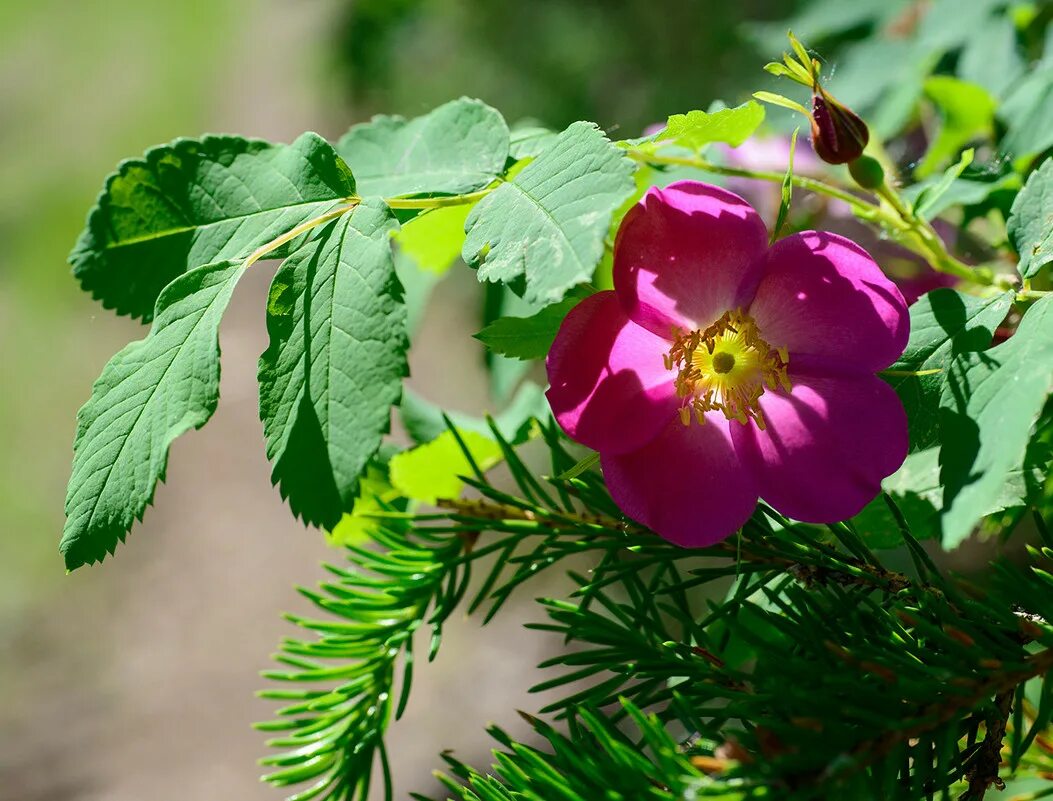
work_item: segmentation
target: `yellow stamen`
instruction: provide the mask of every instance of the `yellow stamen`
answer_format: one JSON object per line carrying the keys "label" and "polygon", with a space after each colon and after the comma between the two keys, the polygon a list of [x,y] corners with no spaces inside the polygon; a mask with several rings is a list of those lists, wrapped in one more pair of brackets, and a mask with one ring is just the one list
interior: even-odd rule
{"label": "yellow stamen", "polygon": [[775,391],[780,387],[788,394],[792,388],[787,372],[789,355],[785,347],[773,347],[760,337],[756,324],[743,309],[727,312],[708,328],[687,333],[674,329],[672,347],[664,359],[667,369],[679,369],[674,382],[677,396],[686,400],[679,412],[684,425],[690,425],[692,411],[700,424],[704,422],[705,411],[720,410],[727,419],[746,424],[751,420],[763,431],[766,425],[758,401],[766,388]]}

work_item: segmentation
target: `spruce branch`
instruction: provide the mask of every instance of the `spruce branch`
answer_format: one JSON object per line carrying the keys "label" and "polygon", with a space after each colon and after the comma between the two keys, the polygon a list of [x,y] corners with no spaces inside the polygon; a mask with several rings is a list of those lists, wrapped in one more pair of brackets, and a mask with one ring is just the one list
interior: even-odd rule
{"label": "spruce branch", "polygon": [[[475,475],[464,478],[478,497],[440,500],[438,511],[425,514],[387,509],[377,514],[376,549],[354,546],[347,551],[353,568],[308,597],[338,621],[297,621],[318,635],[315,643],[286,642],[281,660],[294,669],[274,679],[344,681],[326,690],[270,695],[296,701],[271,727],[292,731],[274,744],[292,750],[270,761],[282,769],[270,777],[281,784],[317,780],[300,798],[363,798],[377,757],[384,772],[383,730],[405,708],[412,676],[412,633],[424,626],[433,629],[431,656],[439,646],[443,622],[459,603],[491,619],[517,587],[570,557],[587,555],[594,564],[569,598],[542,600],[549,622],[528,625],[577,644],[542,664],[562,671],[532,689],[566,691],[539,713],[560,718],[575,749],[591,727],[584,718],[619,727],[643,709],[660,725],[695,733],[678,753],[718,798],[811,797],[837,789],[852,798],[921,797],[966,781],[997,783],[1002,736],[989,709],[1036,677],[1047,687],[1053,664],[1053,605],[1042,569],[1024,572],[999,562],[984,590],[943,576],[904,526],[903,536],[915,568],[912,576],[889,569],[848,524],[820,527],[793,524],[762,505],[736,539],[706,549],[682,550],[621,516],[598,473],[586,469],[563,476],[576,463],[552,424],[541,427],[554,478],[539,478],[498,435],[515,488],[498,489],[464,452]],[[504,736],[498,775],[484,775],[450,758],[458,799],[536,798],[516,795],[520,774],[534,781],[570,769],[558,760],[565,745],[539,718],[535,727],[555,750],[553,755],[526,748]],[[1029,726],[1013,726],[1012,760],[1041,738],[1053,713],[1053,694],[1047,691]],[[698,590],[734,580],[723,602],[699,605]],[[594,780],[607,774],[606,751],[588,765]],[[489,555],[486,571],[470,587],[470,568]],[[390,701],[401,663],[403,679],[397,705]],[[987,724],[983,741],[968,737]]]}

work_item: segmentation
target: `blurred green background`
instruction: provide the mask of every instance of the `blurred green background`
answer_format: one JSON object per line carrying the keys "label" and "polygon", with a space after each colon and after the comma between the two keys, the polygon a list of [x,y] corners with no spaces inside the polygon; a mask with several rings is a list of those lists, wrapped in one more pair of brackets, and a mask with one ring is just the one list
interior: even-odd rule
{"label": "blurred green background", "polygon": [[[331,137],[376,112],[418,114],[456,95],[479,96],[514,120],[530,117],[554,126],[589,118],[618,136],[634,136],[647,124],[721,98],[734,103],[761,84],[763,63],[779,53],[784,25],[746,27],[787,17],[800,4],[777,0],[532,0],[526,3],[491,0],[183,0],[177,3],[136,0],[0,2],[0,341],[4,377],[0,403],[0,799],[27,801],[281,797],[257,782],[253,760],[265,750],[248,723],[267,717],[268,707],[252,697],[271,648],[288,630],[278,611],[298,606],[291,586],[319,578],[318,561],[339,557],[293,520],[270,486],[255,405],[255,361],[264,346],[263,301],[273,266],[262,265],[246,278],[223,326],[224,373],[221,408],[207,430],[180,440],[154,506],[114,560],[64,576],[57,548],[76,412],[108,357],[144,329],[99,308],[76,288],[64,260],[105,177],[120,159],[177,136],[226,131],[287,141],[307,128]],[[455,746],[467,760],[481,762],[486,719],[507,720],[510,708],[537,706],[522,695],[546,643],[518,636],[514,620],[531,614],[526,607],[481,633],[473,623],[451,632],[438,666],[423,672],[407,720],[395,727],[392,745],[399,790],[428,789],[438,750]],[[440,286],[413,356],[414,387],[441,402],[473,412],[487,404],[482,354],[467,335],[475,330],[480,296],[471,273],[460,269]],[[832,26],[837,34],[874,24],[867,15]],[[829,10],[809,17],[813,32],[830,28]]]}

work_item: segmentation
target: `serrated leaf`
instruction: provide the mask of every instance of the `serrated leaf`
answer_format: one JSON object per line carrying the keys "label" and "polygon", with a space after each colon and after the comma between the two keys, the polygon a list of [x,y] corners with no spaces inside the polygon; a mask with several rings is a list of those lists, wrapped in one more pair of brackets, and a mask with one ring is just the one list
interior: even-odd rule
{"label": "serrated leaf", "polygon": [[[926,294],[910,307],[911,327],[909,340],[903,355],[891,368],[887,379],[899,395],[908,413],[912,448],[925,449],[939,442],[939,400],[947,383],[952,359],[963,354],[982,350],[988,346],[998,325],[1005,317],[1012,303],[1013,294],[1008,292],[987,298],[978,298],[945,287]],[[927,375],[896,375],[900,373],[938,371]]]}
{"label": "serrated leaf", "polygon": [[1028,279],[1034,277],[1043,266],[1053,261],[1053,159],[1048,159],[1039,169],[1032,173],[1014,201],[1007,225],[1007,233],[1020,256],[1018,270],[1021,276]]}
{"label": "serrated leaf", "polygon": [[514,359],[527,360],[544,358],[547,354],[563,320],[572,308],[580,301],[580,297],[572,297],[558,303],[549,305],[530,317],[500,317],[473,336],[481,341],[493,352]]}
{"label": "serrated leaf", "polygon": [[352,127],[337,143],[337,150],[354,171],[360,195],[390,197],[424,194],[461,194],[484,187],[501,174],[509,154],[509,129],[500,113],[478,100],[461,98],[438,107],[426,115],[409,120],[396,116],[376,116],[369,122]]}
{"label": "serrated leaf", "polygon": [[228,136],[208,136],[199,140],[181,139],[148,151],[142,159],[126,161],[110,176],[69,259],[80,284],[107,308],[149,321],[161,289],[187,270],[216,261],[239,259],[305,221],[324,213],[355,193],[355,183],[349,169],[328,143],[313,133],[305,133],[290,146]]}
{"label": "serrated leaf", "polygon": [[[458,498],[464,485],[459,476],[472,474],[471,468],[459,443],[448,429],[432,441],[393,456],[390,463],[390,477],[393,486],[404,496],[425,503],[433,504],[440,498]],[[502,449],[492,438],[476,432],[458,430],[461,439],[479,468],[485,471],[502,460]]]}
{"label": "serrated leaf", "polygon": [[509,283],[525,277],[525,298],[530,302],[559,302],[569,288],[588,280],[602,255],[605,235],[613,213],[634,190],[633,165],[592,123],[576,122],[563,131],[555,142],[509,182],[504,183],[480,201],[467,220],[463,259],[477,269],[480,280]]}
{"label": "serrated leaf", "polygon": [[66,522],[60,547],[68,569],[102,560],[115,549],[152,501],[157,482],[165,477],[169,445],[181,434],[205,424],[217,407],[219,388],[218,324],[244,267],[242,262],[222,262],[197,268],[178,277],[159,296],[152,330],[145,339],[129,344],[109,361],[93,388],[92,396],[79,412],[72,473],[66,497]]}
{"label": "serrated leaf", "polygon": [[669,117],[665,129],[656,136],[655,142],[669,142],[696,151],[708,144],[715,142],[722,142],[734,147],[740,146],[753,134],[763,121],[765,116],[764,106],[752,100],[740,106],[709,112],[694,110],[684,114],[676,114]]}
{"label": "serrated leaf", "polygon": [[268,306],[269,347],[259,360],[260,408],[274,479],[293,511],[307,523],[332,528],[353,505],[359,476],[389,428],[390,408],[400,398],[402,377],[406,375],[406,312],[391,253],[390,238],[397,224],[390,210],[380,200],[364,200],[354,210],[324,227],[316,238],[286,261],[273,279]]}
{"label": "serrated leaf", "polygon": [[[944,492],[941,480],[940,447],[933,447],[909,454],[900,469],[882,481],[882,489],[892,497],[908,525],[913,536],[918,539],[941,539],[940,514],[944,504]],[[980,512],[980,517],[1024,505],[1029,493],[1045,479],[1044,459],[1048,465],[1049,451],[1045,444],[1031,442],[1024,462],[1009,471],[1000,490]],[[854,527],[871,548],[894,548],[904,545],[898,524],[883,497],[879,496],[853,519]]]}
{"label": "serrated leaf", "polygon": [[953,371],[945,391],[941,412],[942,446],[940,457],[941,477],[945,488],[942,521],[945,548],[953,548],[966,539],[978,521],[1002,492],[1011,471],[1022,463],[1032,428],[1053,388],[1053,298],[1043,298],[1035,303],[1024,316],[1015,334],[1007,341],[980,354],[961,360],[960,368]]}

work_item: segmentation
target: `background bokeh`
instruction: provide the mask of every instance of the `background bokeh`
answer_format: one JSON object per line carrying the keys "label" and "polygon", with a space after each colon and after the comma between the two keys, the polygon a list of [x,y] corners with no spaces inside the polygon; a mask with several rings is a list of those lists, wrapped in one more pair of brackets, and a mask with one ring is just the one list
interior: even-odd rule
{"label": "background bokeh", "polygon": [[[177,136],[222,130],[287,142],[307,128],[331,137],[375,112],[417,114],[459,94],[482,97],[514,120],[529,116],[555,126],[585,117],[624,137],[674,112],[742,99],[766,59],[745,24],[783,17],[799,5],[781,0],[516,0],[255,0],[40,0],[0,2],[0,438],[0,800],[41,801],[280,798],[280,793],[258,784],[253,760],[265,751],[250,722],[268,717],[268,706],[252,696],[268,654],[289,629],[279,610],[300,608],[292,585],[314,583],[322,559],[339,560],[318,534],[296,524],[270,486],[255,405],[255,362],[265,343],[263,300],[273,265],[261,265],[245,278],[222,326],[224,363],[221,407],[207,429],[179,440],[154,507],[112,561],[65,576],[57,548],[76,411],[108,357],[144,329],[93,304],[70,277],[64,260],[105,177],[119,160]],[[450,628],[438,664],[420,672],[409,714],[393,729],[392,750],[399,791],[431,789],[437,751],[452,746],[467,760],[482,763],[487,720],[509,724],[513,707],[537,708],[523,691],[547,643],[519,635],[515,620],[533,615],[527,595],[517,610],[481,633],[473,621]],[[489,403],[481,352],[467,335],[476,329],[481,298],[473,276],[462,268],[438,287],[413,355],[414,388],[447,406],[479,412]]]}

